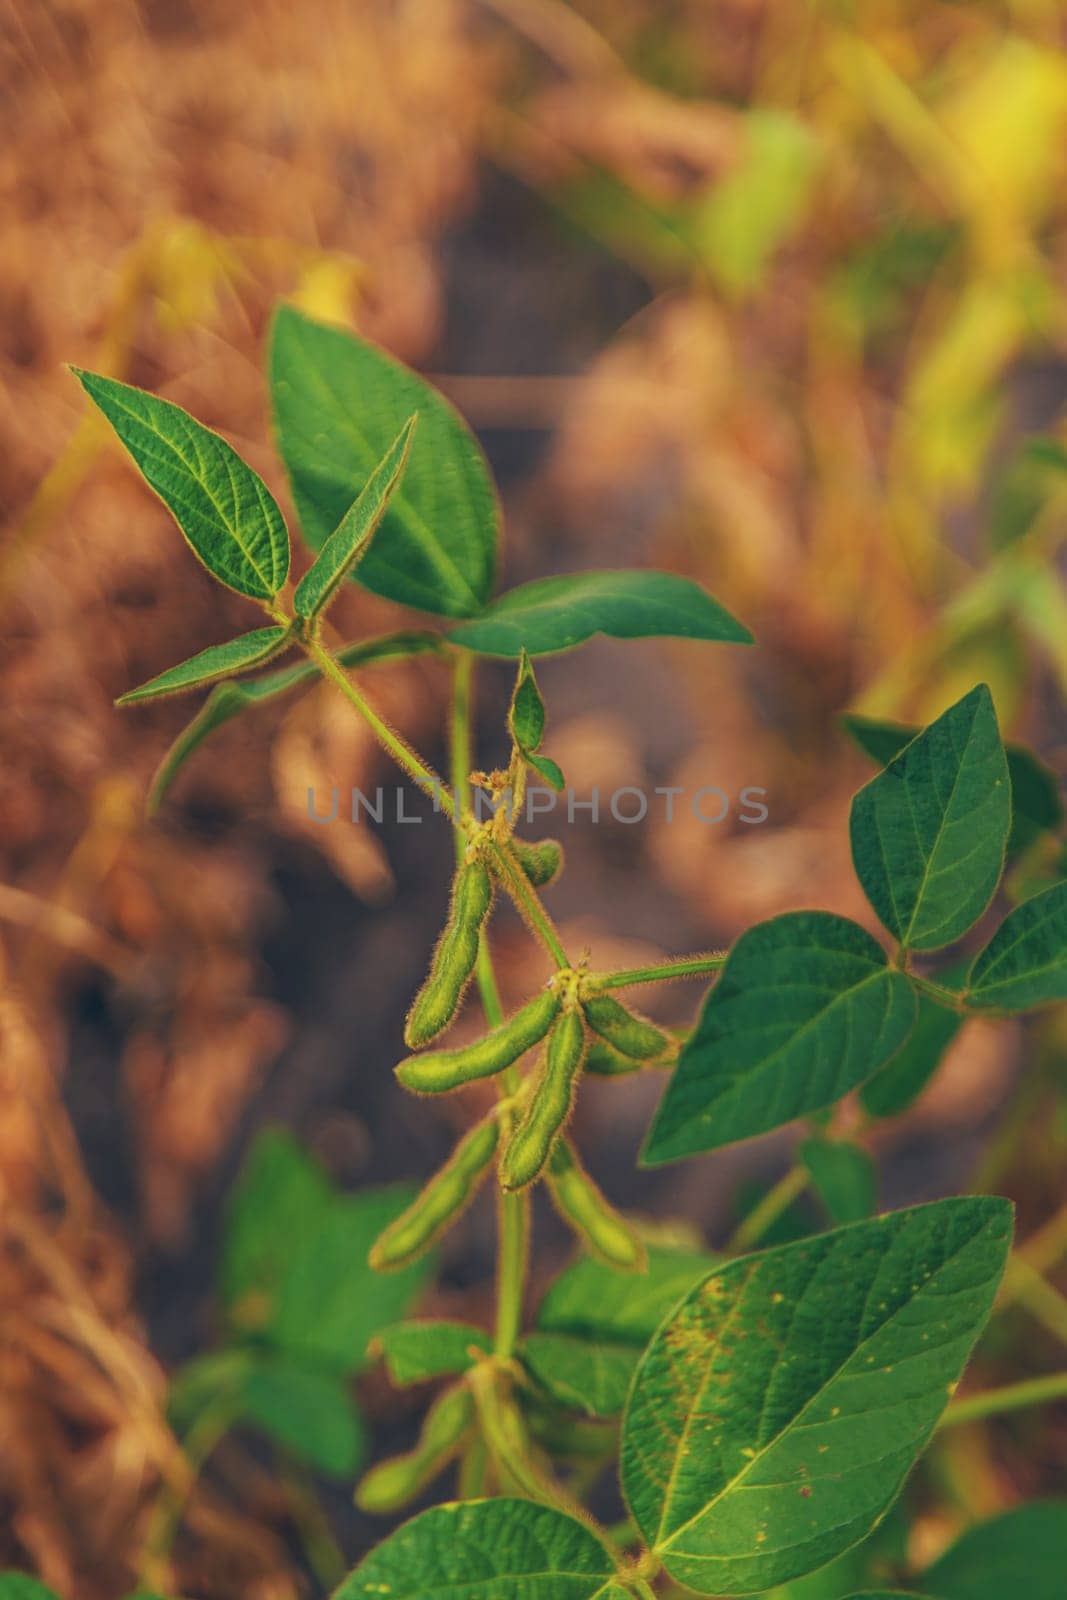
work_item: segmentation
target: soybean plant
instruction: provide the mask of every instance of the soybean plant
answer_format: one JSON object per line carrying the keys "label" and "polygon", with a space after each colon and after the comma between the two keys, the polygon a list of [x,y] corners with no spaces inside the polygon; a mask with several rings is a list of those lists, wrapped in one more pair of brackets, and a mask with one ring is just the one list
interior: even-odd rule
{"label": "soybean plant", "polygon": [[[435,796],[453,835],[456,874],[445,928],[408,1016],[399,1084],[428,1098],[493,1078],[499,1094],[438,1174],[373,1244],[371,1266],[387,1274],[423,1256],[488,1182],[497,1189],[499,1261],[495,1328],[409,1318],[376,1341],[395,1383],[444,1382],[411,1453],[372,1467],[355,1492],[367,1512],[397,1513],[457,1462],[460,1500],[423,1511],[388,1535],[339,1586],[339,1600],[388,1595],[391,1600],[619,1600],[661,1592],[735,1596],[769,1590],[839,1560],[840,1595],[890,1570],[902,1585],[955,1600],[945,1564],[918,1573],[887,1553],[878,1529],[939,1428],[1067,1392],[1067,1373],[953,1402],[967,1360],[994,1306],[1013,1242],[1009,1201],[977,1192],[879,1215],[865,1129],[909,1104],[933,1075],[952,1037],[973,1018],[1015,1016],[1067,999],[1067,889],[1053,851],[1020,873],[1021,854],[1056,836],[1062,813],[1045,769],[1028,753],[1004,749],[989,689],[978,684],[925,729],[854,723],[851,730],[884,766],[854,797],[850,824],[853,865],[885,939],[828,910],[798,909],[748,928],[726,953],[682,957],[628,971],[598,971],[569,952],[541,896],[564,866],[561,846],[518,836],[527,781],[566,782],[544,745],[548,721],[533,663],[599,635],[750,645],[750,632],[699,585],[647,569],[549,577],[494,595],[500,527],[498,500],[479,446],[443,397],[372,344],[283,307],[273,322],[269,375],[277,439],[312,562],[294,587],[286,522],[269,489],[225,441],[171,403],[102,376],[76,374],[211,575],[259,608],[259,624],[122,696],[127,705],[215,685],[161,765],[149,801],[157,808],[190,754],[229,720],[325,678],[419,790]],[[798,1121],[807,1124],[796,1165],[745,1220],[722,1256],[678,1247],[610,1204],[588,1175],[568,1127],[585,1075],[661,1071],[666,1085],[640,1158],[649,1167],[709,1153]],[[364,669],[432,651],[452,674],[451,769],[447,782],[376,710]],[[506,1017],[498,996],[490,934],[494,906],[512,901],[553,969]],[[531,1190],[541,1183],[575,1235],[578,1253],[525,1324]],[[514,663],[505,768],[472,772],[473,677],[480,657]],[[348,579],[438,622],[369,639],[340,641],[326,623],[330,604]],[[702,974],[710,986],[690,1031],[665,1033],[618,998],[632,986]],[[822,1199],[833,1226],[751,1252],[806,1186]],[[625,1518],[607,1528],[582,1503],[617,1460]],[[441,1045],[473,979],[485,1021],[474,1043]],[[861,1109],[844,1135],[833,1109],[856,1091]],[[943,952],[969,938],[968,956],[939,968]],[[261,672],[290,651],[302,660]]]}

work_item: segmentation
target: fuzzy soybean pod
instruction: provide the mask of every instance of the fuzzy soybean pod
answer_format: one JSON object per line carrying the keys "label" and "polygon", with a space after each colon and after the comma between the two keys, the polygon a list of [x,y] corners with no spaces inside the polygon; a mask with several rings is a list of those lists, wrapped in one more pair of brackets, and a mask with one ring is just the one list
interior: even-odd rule
{"label": "fuzzy soybean pod", "polygon": [[563,1013],[555,1023],[549,1036],[541,1068],[524,1111],[503,1153],[500,1166],[500,1179],[503,1189],[511,1191],[525,1187],[536,1180],[546,1165],[555,1143],[570,1114],[575,1084],[582,1062],[585,1046],[585,1031],[580,1012],[574,1010]]}
{"label": "fuzzy soybean pod", "polygon": [[363,1477],[355,1493],[356,1504],[366,1512],[383,1515],[392,1514],[410,1503],[444,1468],[459,1451],[474,1420],[475,1407],[470,1388],[461,1384],[448,1389],[440,1395],[427,1414],[417,1443],[411,1452],[383,1461]]}
{"label": "fuzzy soybean pod", "polygon": [[612,1077],[630,1074],[641,1070],[643,1063],[622,1054],[598,1035],[592,1039],[588,1047],[583,1069],[586,1073],[598,1076]]}
{"label": "fuzzy soybean pod", "polygon": [[642,1061],[656,1058],[668,1048],[670,1041],[667,1035],[651,1023],[633,1013],[609,995],[594,993],[581,1002],[590,1027],[618,1051],[634,1060]]}
{"label": "fuzzy soybean pod", "polygon": [[531,886],[538,889],[547,887],[558,877],[563,865],[563,848],[556,839],[548,839],[535,843],[529,843],[513,838],[512,845],[517,861]]}
{"label": "fuzzy soybean pod", "polygon": [[494,1158],[498,1140],[498,1123],[494,1114],[479,1123],[459,1142],[448,1161],[428,1183],[408,1208],[383,1230],[370,1251],[369,1263],[374,1270],[385,1272],[403,1268],[426,1252],[460,1215],[474,1197]]}
{"label": "fuzzy soybean pod", "polygon": [[429,1052],[410,1057],[396,1067],[396,1076],[404,1087],[416,1093],[435,1094],[452,1090],[474,1081],[503,1071],[546,1035],[560,1009],[560,999],[554,992],[545,990],[503,1023],[472,1045],[454,1050]]}
{"label": "fuzzy soybean pod", "polygon": [[405,1042],[416,1050],[428,1043],[445,1029],[455,1016],[477,961],[480,931],[491,905],[492,883],[486,863],[479,859],[460,866],[454,878],[449,919],[434,952],[429,973],[410,1009],[405,1028]]}
{"label": "fuzzy soybean pod", "polygon": [[564,1138],[557,1142],[548,1166],[547,1179],[550,1195],[558,1210],[593,1254],[617,1270],[636,1272],[645,1270],[647,1263],[646,1251],[641,1241],[621,1215],[613,1208],[583,1169],[569,1142]]}

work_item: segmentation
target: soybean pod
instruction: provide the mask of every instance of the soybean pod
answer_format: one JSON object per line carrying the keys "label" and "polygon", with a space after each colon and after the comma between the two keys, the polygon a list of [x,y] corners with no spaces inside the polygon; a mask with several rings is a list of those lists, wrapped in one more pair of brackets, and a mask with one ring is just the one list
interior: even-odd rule
{"label": "soybean pod", "polygon": [[583,1069],[588,1074],[611,1077],[625,1075],[640,1071],[643,1063],[621,1053],[603,1039],[598,1036],[593,1038],[588,1047]]}
{"label": "soybean pod", "polygon": [[440,1395],[427,1414],[417,1443],[412,1451],[385,1461],[371,1469],[362,1479],[355,1493],[356,1504],[364,1511],[384,1515],[393,1513],[410,1503],[444,1468],[459,1451],[474,1421],[474,1401],[469,1388],[461,1384],[452,1387]]}
{"label": "soybean pod", "polygon": [[448,922],[434,952],[429,973],[410,1009],[405,1028],[405,1040],[410,1047],[419,1048],[428,1043],[445,1029],[455,1016],[477,961],[480,931],[491,905],[492,882],[485,862],[479,859],[461,866],[455,874]]}
{"label": "soybean pod", "polygon": [[500,1181],[504,1190],[520,1189],[535,1181],[545,1167],[556,1141],[570,1114],[576,1080],[581,1066],[585,1045],[584,1023],[578,1010],[570,1010],[558,1018],[550,1033],[541,1068],[526,1107],[505,1148],[500,1165]]}
{"label": "soybean pod", "polygon": [[638,1272],[646,1269],[647,1255],[642,1242],[622,1216],[614,1209],[584,1170],[569,1141],[564,1138],[556,1143],[548,1166],[547,1181],[551,1198],[561,1214],[592,1253],[617,1270]]}
{"label": "soybean pod", "polygon": [[473,1081],[501,1072],[543,1039],[560,1009],[560,998],[552,991],[545,991],[476,1043],[456,1050],[431,1052],[410,1057],[398,1065],[395,1074],[404,1087],[414,1092],[432,1094],[450,1091]]}
{"label": "soybean pod", "polygon": [[406,1210],[385,1228],[371,1249],[368,1263],[377,1271],[392,1271],[405,1267],[427,1251],[468,1206],[491,1165],[497,1146],[499,1129],[495,1113],[480,1123],[459,1142],[449,1160],[429,1182]]}
{"label": "soybean pod", "polygon": [[513,838],[511,842],[516,859],[531,886],[538,889],[548,887],[558,876],[563,866],[563,851],[559,841],[548,839],[535,843],[529,843]]}
{"label": "soybean pod", "polygon": [[591,1028],[618,1051],[637,1061],[654,1059],[664,1053],[671,1044],[668,1036],[646,1019],[639,1017],[609,995],[594,994],[585,998],[582,1003],[586,1018]]}

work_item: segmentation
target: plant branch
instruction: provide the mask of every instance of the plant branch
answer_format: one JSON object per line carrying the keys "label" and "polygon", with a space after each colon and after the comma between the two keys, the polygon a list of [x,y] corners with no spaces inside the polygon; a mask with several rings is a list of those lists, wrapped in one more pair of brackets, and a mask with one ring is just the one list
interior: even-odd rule
{"label": "plant branch", "polygon": [[588,992],[605,991],[659,981],[665,981],[703,975],[721,970],[727,959],[727,952],[710,952],[686,957],[673,958],[664,963],[602,974],[591,975],[585,984]]}
{"label": "plant branch", "polygon": [[1025,1380],[990,1391],[970,1396],[951,1405],[944,1414],[939,1425],[940,1429],[964,1424],[1067,1397],[1067,1370],[1045,1376]]}
{"label": "plant branch", "polygon": [[736,1228],[727,1242],[726,1249],[729,1254],[742,1253],[756,1244],[808,1185],[809,1177],[804,1168],[798,1165],[792,1167],[766,1194]]}
{"label": "plant branch", "polygon": [[304,642],[303,648],[322,673],[350,702],[371,728],[380,743],[419,788],[433,796],[435,802],[451,819],[456,820],[456,809],[452,797],[438,775],[417,753],[378,713],[318,639]]}

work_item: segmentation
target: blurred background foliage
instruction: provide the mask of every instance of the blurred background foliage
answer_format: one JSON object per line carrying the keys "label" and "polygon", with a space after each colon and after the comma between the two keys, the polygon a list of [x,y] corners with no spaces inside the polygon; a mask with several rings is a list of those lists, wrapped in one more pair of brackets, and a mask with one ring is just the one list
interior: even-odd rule
{"label": "blurred background foliage", "polygon": [[[701,579],[756,630],[757,651],[602,642],[540,674],[552,709],[553,749],[576,789],[715,783],[736,797],[721,827],[680,808],[645,825],[567,829],[569,866],[552,908],[601,965],[633,965],[655,950],[726,943],[744,924],[813,902],[867,919],[846,859],[849,793],[869,774],[838,718],[842,712],[927,721],[980,678],[991,684],[1006,731],[1063,773],[1067,645],[1067,59],[1059,0],[11,0],[0,41],[0,1560],[38,1569],[58,1590],[108,1600],[147,1574],[165,1577],[172,1542],[182,1593],[261,1600],[306,1593],[306,1571],[327,1572],[382,1528],[353,1512],[345,1485],[309,1495],[306,1463],[279,1468],[255,1429],[226,1438],[198,1485],[166,1390],[183,1362],[227,1359],[234,1332],[214,1266],[224,1256],[224,1200],[257,1129],[287,1123],[345,1188],[419,1177],[470,1105],[415,1112],[393,1088],[400,1022],[440,919],[450,852],[434,829],[315,827],[308,788],[391,782],[361,726],[319,691],[221,734],[149,825],[142,800],[186,707],[119,714],[112,697],[243,624],[85,411],[62,363],[71,360],[158,390],[222,429],[280,492],[262,381],[262,337],[273,302],[287,295],[433,373],[481,434],[504,488],[508,581],[580,566],[658,563]],[[1012,1194],[1024,1237],[1061,1204],[1067,1113],[1063,1020],[970,1027],[902,1124],[873,1130],[885,1204],[981,1183]],[[775,1139],[634,1179],[656,1084],[592,1085],[577,1130],[613,1196],[658,1218],[667,1237],[718,1243],[783,1162]],[[926,1561],[966,1519],[1054,1486],[1067,1457],[1063,1420],[958,1430],[926,1467],[911,1538]],[[488,1304],[492,1217],[477,1209],[447,1246],[432,1308],[477,1319]],[[378,703],[429,750],[440,735],[444,675],[434,662],[377,669]],[[332,1459],[358,1455],[363,1429],[396,1448],[422,1402],[361,1376],[358,1408]],[[1002,1377],[1047,1336],[1010,1314],[986,1343]],[[528,992],[529,950],[516,924],[499,949],[506,999]],[[343,601],[350,634],[397,624],[400,613],[355,588]],[[486,671],[484,760],[500,746],[507,672]],[[1058,870],[1057,845],[1039,841],[1016,891]],[[770,820],[739,825],[736,796],[765,788]],[[540,1282],[566,1243],[546,1217]],[[672,989],[663,1020],[684,1021],[695,998]],[[1059,1235],[1047,1235],[1040,1270],[1055,1272]]]}

